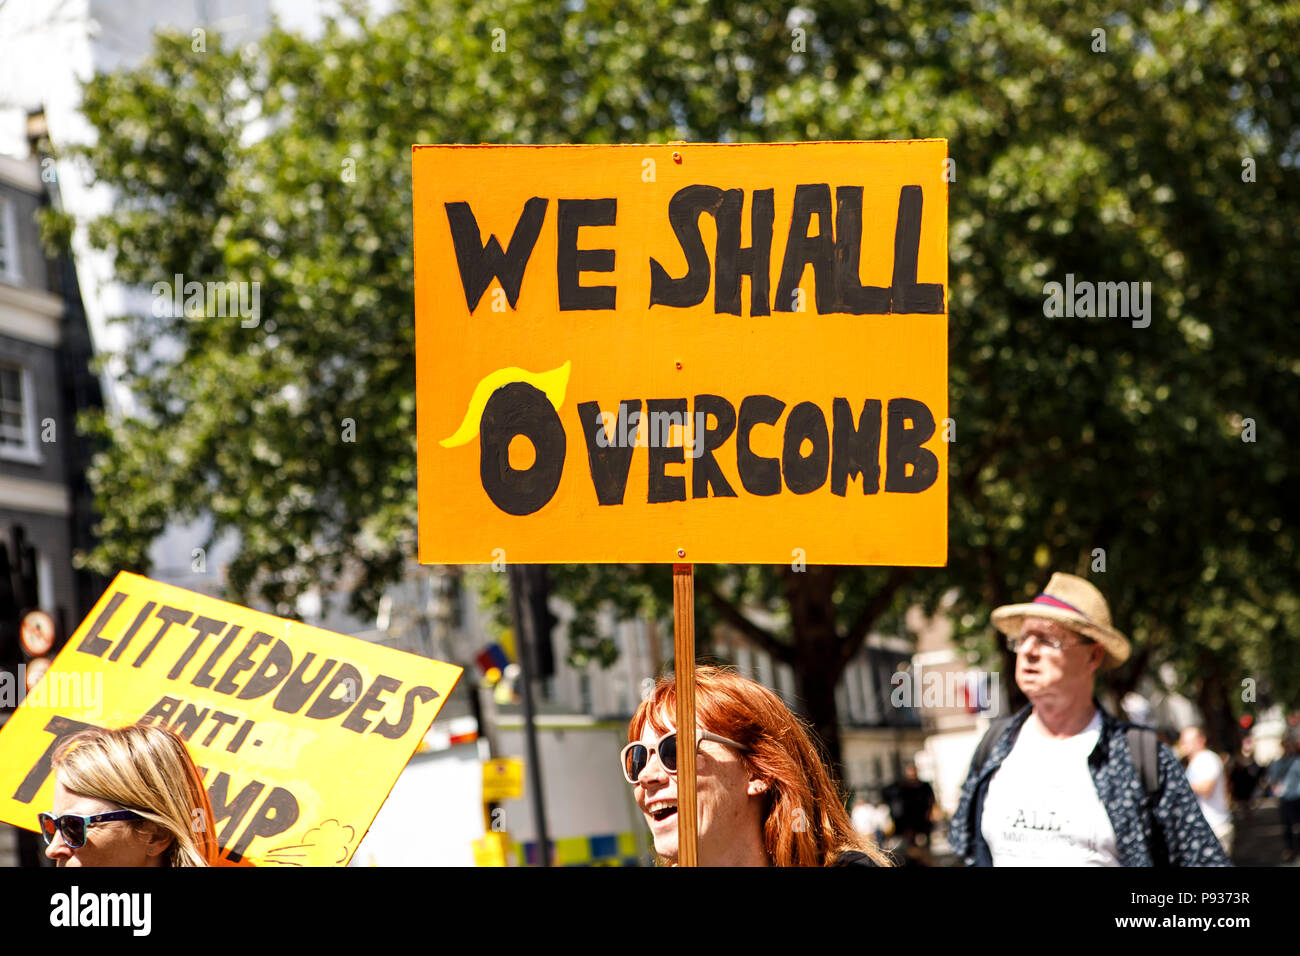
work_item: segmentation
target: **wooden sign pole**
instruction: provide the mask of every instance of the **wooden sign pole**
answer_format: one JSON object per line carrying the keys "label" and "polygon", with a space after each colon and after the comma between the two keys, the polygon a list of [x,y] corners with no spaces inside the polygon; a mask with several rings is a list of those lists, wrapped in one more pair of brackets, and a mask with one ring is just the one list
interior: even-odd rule
{"label": "wooden sign pole", "polygon": [[697,829],[695,695],[694,585],[693,564],[674,564],[673,569],[675,674],[676,679],[677,723],[678,866],[697,867]]}

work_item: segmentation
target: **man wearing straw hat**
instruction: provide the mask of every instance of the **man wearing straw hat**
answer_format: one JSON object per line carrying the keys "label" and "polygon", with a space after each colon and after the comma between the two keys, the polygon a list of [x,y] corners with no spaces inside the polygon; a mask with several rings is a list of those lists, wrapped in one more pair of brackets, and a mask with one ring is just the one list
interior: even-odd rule
{"label": "man wearing straw hat", "polygon": [[1129,640],[1112,626],[1108,604],[1094,585],[1072,574],[1053,573],[1045,591],[1029,603],[1004,606],[993,611],[992,620],[1016,655],[1016,682],[1030,703],[1017,714],[995,721],[977,750],[952,821],[949,844],[972,866],[1226,866],[1230,863],[1204,817],[1176,756],[1147,729],[1134,728],[1106,712],[1093,696],[1096,673],[1120,666],[1130,654]]}

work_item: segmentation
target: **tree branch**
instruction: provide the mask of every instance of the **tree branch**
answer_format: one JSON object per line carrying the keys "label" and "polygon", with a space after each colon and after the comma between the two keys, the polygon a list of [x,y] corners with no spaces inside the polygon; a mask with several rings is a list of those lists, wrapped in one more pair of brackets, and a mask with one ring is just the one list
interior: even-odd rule
{"label": "tree branch", "polygon": [[840,647],[841,667],[845,667],[859,649],[871,627],[889,605],[898,589],[914,574],[914,568],[895,568],[886,582],[875,594],[863,609],[848,630]]}
{"label": "tree branch", "polygon": [[758,626],[743,614],[735,604],[720,595],[711,584],[700,588],[725,621],[747,638],[778,660],[787,664],[793,664],[793,653],[791,647],[779,641],[774,635]]}

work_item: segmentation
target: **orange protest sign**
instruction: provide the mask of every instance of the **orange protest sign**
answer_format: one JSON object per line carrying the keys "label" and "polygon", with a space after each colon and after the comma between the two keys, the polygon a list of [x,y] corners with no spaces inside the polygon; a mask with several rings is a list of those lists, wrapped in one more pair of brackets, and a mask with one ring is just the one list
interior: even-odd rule
{"label": "orange protest sign", "polygon": [[427,563],[550,562],[717,562],[942,565],[947,546],[947,236],[946,141],[647,146],[415,146],[413,153],[420,560]]}
{"label": "orange protest sign", "polygon": [[51,809],[54,787],[50,758],[60,739],[89,727],[118,727],[135,722],[158,723],[185,738],[211,798],[218,843],[228,858],[266,865],[345,865],[461,674],[460,668],[277,617],[127,573],[119,574],[0,732],[0,820],[34,831],[37,813]]}

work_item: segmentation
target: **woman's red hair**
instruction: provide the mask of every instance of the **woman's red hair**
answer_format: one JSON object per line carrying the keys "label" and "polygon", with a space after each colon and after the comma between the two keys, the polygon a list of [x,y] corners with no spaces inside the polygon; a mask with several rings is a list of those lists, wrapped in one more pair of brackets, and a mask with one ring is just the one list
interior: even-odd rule
{"label": "woman's red hair", "polygon": [[[696,718],[699,726],[748,747],[742,755],[752,774],[767,781],[762,818],[763,839],[768,856],[775,866],[831,866],[843,852],[855,850],[865,853],[880,866],[892,865],[890,858],[871,842],[856,833],[808,727],[771,690],[730,670],[709,666],[696,667]],[[628,742],[640,740],[647,722],[660,734],[676,727],[676,686],[673,677],[661,678],[636,711],[629,725]]]}

